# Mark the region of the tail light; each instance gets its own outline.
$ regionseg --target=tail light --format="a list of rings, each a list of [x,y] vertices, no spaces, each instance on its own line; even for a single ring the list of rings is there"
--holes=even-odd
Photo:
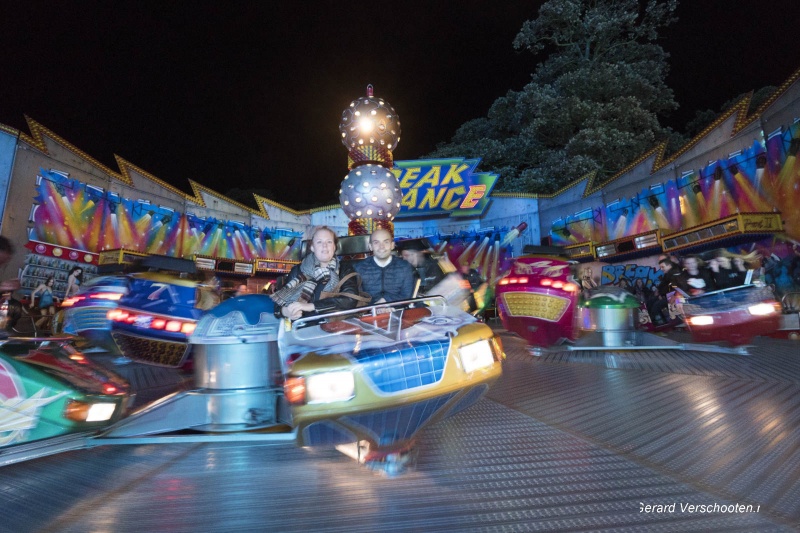
[[[301,377],[289,377],[284,383],[284,396],[289,403],[293,405],[301,405],[305,403],[306,397],[306,391],[305,378]]]
[[[518,284],[526,284],[529,282],[529,278],[525,276],[519,277],[510,277],[502,278],[498,283],[499,285]]]
[[[179,332],[181,329],[182,322],[177,320],[171,320],[166,323],[164,330],[168,331],[173,332]]]
[[[100,292],[102,293],[93,293],[89,295],[89,298],[96,299],[104,299],[109,300],[116,301],[121,299],[122,295],[121,293],[106,293]]]
[[[61,307],[68,307],[72,306],[81,301],[88,299],[102,299],[107,300],[116,301],[121,299],[122,295],[121,293],[106,293],[102,292],[100,293],[93,293],[88,295],[77,295],[63,300]]]
[[[64,307],[70,307],[83,300],[86,299],[85,296],[76,296],[68,298],[67,298],[62,301],[61,305],[62,309]]]
[[[113,309],[108,311],[106,315],[108,319],[114,322],[139,325],[141,327],[154,330],[181,333],[188,336],[192,334],[196,328],[196,323],[191,321],[186,321],[161,317],[156,317],[146,314],[140,314],[118,309]]]
[[[539,279],[539,285],[543,287],[548,287],[562,290],[568,292],[577,292],[580,290],[578,284],[571,282],[566,282],[562,280],[549,278],[544,278]],[[509,276],[499,280],[498,285],[505,286],[515,284],[528,284],[530,280],[528,276],[521,276],[517,277]]]

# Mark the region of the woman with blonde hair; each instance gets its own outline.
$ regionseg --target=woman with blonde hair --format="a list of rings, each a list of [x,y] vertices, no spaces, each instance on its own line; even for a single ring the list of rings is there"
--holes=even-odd
[[[723,289],[743,285],[747,277],[748,265],[759,262],[760,256],[757,252],[751,252],[747,254],[736,254],[729,252],[725,249],[720,249],[715,252],[713,259],[709,260],[709,268],[711,269],[717,289]]]
[[[289,273],[283,287],[270,296],[276,305],[276,314],[294,320],[306,316],[353,308],[358,302],[358,289],[357,274],[350,264],[342,264],[336,256],[338,238],[333,230],[326,226],[319,226],[311,229],[309,253],[304,257],[299,265],[295,265]]]
[[[737,257],[735,268],[734,267],[731,256],[726,250],[722,249],[716,252],[708,264],[713,276],[717,290],[739,286],[744,284],[746,273],[743,260]]]

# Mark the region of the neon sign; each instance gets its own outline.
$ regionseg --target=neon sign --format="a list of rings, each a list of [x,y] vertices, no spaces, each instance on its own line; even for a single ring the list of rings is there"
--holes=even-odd
[[[402,194],[401,210],[398,216],[409,216],[439,214],[448,214],[452,216],[471,216],[480,215],[488,204],[490,194],[499,176],[488,172],[474,172],[481,159],[471,159],[456,158],[407,161],[395,161],[392,171],[398,180]]]

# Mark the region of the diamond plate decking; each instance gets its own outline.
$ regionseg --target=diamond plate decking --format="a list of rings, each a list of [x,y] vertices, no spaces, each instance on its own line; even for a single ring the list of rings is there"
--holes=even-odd
[[[0,468],[0,532],[219,531],[800,531],[800,343],[758,338],[750,356],[670,350],[620,352],[584,351],[553,351],[534,358],[519,339],[502,332],[508,357],[503,378],[478,405],[422,433],[416,469],[397,478],[388,478],[364,469],[336,451],[311,451],[290,446],[253,443],[190,443],[100,446]],[[752,506],[752,512],[726,508],[714,511],[713,504]],[[148,373],[146,383],[160,387],[174,378],[157,378]],[[644,504],[670,506],[659,512],[641,509]],[[711,506],[690,512],[686,505]],[[137,372],[129,371],[129,378],[135,384]]]

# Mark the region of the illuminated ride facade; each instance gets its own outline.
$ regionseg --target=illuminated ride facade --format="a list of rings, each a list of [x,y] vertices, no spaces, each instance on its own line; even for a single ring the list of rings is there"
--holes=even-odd
[[[800,145],[800,126],[793,121],[800,95],[797,73],[754,115],[747,116],[745,104],[736,106],[667,161],[657,148],[602,185],[587,177],[549,197],[492,192],[498,176],[476,171],[478,159],[393,161],[394,140],[375,136],[350,140],[350,128],[361,125],[359,104],[343,114],[342,131],[350,159],[340,195],[343,204],[299,212],[258,196],[253,210],[193,182],[190,196],[118,157],[119,171],[109,169],[32,120],[30,136],[4,127],[0,133],[0,171],[8,184],[6,197],[33,200],[3,204],[2,231],[16,242],[26,242],[6,268],[34,281],[48,268],[67,272],[83,264],[85,280],[96,273],[102,253],[123,251],[188,260],[207,274],[240,275],[258,287],[259,271],[273,275],[288,271],[300,259],[305,228],[325,224],[341,235],[362,236],[381,224],[390,222],[396,238],[426,238],[434,251],[455,264],[473,266],[497,289],[497,309],[507,326],[533,344],[544,345],[581,336],[575,320],[584,290],[641,282],[649,290],[661,279],[656,263],[660,254],[684,255],[723,248],[732,254],[760,256],[761,264],[753,269],[777,298],[783,319],[792,315],[800,231],[797,160]],[[120,442],[137,435],[194,428],[220,433],[286,425],[285,438],[311,444],[356,442],[355,456],[377,463],[413,442],[415,431],[475,401],[501,373],[502,351],[490,328],[435,298],[399,303],[389,311],[376,307],[289,325],[275,319],[266,296],[256,295],[230,299],[197,318],[191,338],[182,323],[175,324],[193,345],[201,364],[194,367],[194,388],[126,418],[96,442]],[[371,126],[400,135],[392,107],[370,95],[359,100],[366,115],[384,119]],[[567,258],[521,253],[524,245],[539,244],[542,239],[563,247]],[[162,313],[129,313],[119,325],[170,322]],[[356,246],[341,252],[356,256],[365,252]],[[398,189],[400,209],[395,215],[381,206],[397,207]],[[230,365],[230,357],[241,358],[246,365]],[[377,374],[368,370],[380,361],[382,368]],[[365,170],[375,177],[359,182]],[[623,316],[609,304],[610,315]],[[583,269],[593,270],[584,281]]]

